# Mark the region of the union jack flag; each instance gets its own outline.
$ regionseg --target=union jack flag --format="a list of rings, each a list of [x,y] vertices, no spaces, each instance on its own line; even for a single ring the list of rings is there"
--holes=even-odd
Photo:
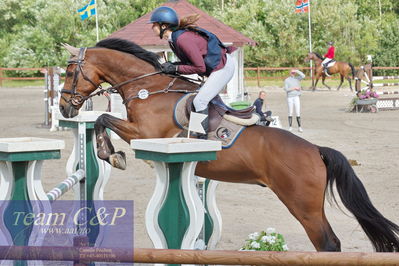
[[[295,11],[295,13],[304,13],[309,12],[309,0],[296,0]]]

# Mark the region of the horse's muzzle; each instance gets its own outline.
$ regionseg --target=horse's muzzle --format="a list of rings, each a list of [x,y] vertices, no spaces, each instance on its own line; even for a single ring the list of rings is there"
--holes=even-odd
[[[75,108],[76,107],[69,103],[60,103],[59,108],[60,111],[62,115],[66,118],[72,118],[78,115],[79,114],[79,110]]]

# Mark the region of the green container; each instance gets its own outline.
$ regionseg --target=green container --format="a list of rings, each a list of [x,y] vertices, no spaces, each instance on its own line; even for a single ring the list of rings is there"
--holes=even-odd
[[[236,102],[230,103],[230,106],[234,109],[239,110],[244,109],[252,105],[251,103],[244,101],[238,101]]]

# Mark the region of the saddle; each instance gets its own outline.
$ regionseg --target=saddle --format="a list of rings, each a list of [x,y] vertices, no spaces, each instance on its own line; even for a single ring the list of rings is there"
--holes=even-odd
[[[209,123],[208,134],[208,140],[222,141],[222,148],[226,149],[231,147],[244,129],[248,126],[255,125],[260,117],[253,112],[254,107],[250,107],[242,110],[235,110],[226,105],[218,95],[209,103],[208,116]],[[196,94],[194,92],[181,97],[176,104],[174,110],[174,120],[177,126],[184,130],[178,136],[187,136],[187,131],[191,112],[194,111],[193,100]]]
[[[244,109],[238,110],[233,109],[225,104],[219,95],[212,99],[209,105],[208,117],[209,121],[209,131],[214,131],[220,124],[222,120],[224,115],[228,115],[242,119],[251,119],[253,116],[254,107],[252,106]],[[194,97],[196,96],[195,94],[189,96],[186,103],[186,116],[189,117],[191,112],[196,112],[193,103]]]
[[[324,71],[327,76],[330,76],[329,69],[331,67],[335,65],[336,61],[337,60],[331,59],[333,60],[328,61],[326,65],[325,64],[325,68]]]

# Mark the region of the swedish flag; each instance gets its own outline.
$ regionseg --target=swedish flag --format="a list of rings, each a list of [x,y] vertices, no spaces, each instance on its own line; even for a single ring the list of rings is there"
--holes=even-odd
[[[91,16],[96,15],[96,9],[95,0],[91,0],[89,4],[77,10],[81,18],[81,20],[85,20],[87,18]]]

